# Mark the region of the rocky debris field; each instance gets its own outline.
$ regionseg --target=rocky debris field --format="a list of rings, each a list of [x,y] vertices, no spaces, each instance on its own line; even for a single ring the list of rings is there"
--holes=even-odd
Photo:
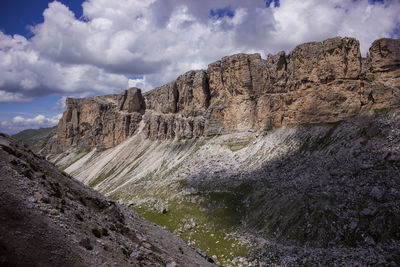
[[[74,179],[68,174],[61,171],[52,164],[33,153],[30,148],[4,134],[0,134],[0,266],[7,266],[169,266],[214,266],[211,259],[205,253],[187,246],[182,240],[164,229],[142,218],[130,209],[102,196],[97,192]]]
[[[138,134],[118,146],[102,151],[94,150],[82,156],[78,156],[66,170],[79,180],[91,185],[102,193],[131,207],[150,220],[166,227],[189,243],[204,250],[223,266],[253,266],[273,264],[285,266],[343,265],[362,266],[369,265],[396,266],[400,260],[400,175],[400,111],[396,109],[384,109],[367,112],[335,123],[306,124],[295,126],[277,128],[267,132],[249,131],[186,141],[169,140],[153,142]],[[55,160],[65,166],[65,154],[60,154]]]

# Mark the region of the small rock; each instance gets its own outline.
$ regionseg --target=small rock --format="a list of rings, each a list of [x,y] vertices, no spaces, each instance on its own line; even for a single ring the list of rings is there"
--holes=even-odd
[[[163,208],[161,211],[162,214],[165,214],[169,211],[165,208]]]
[[[362,215],[365,216],[374,216],[378,211],[379,210],[375,207],[368,207],[364,209],[361,212]]]
[[[399,193],[395,188],[391,188],[390,193],[392,195],[396,197],[400,194]]]
[[[382,198],[384,194],[383,189],[382,191],[379,187],[375,186],[374,186],[370,193],[370,196],[374,198],[375,200],[380,201]]]
[[[43,197],[40,193],[36,192],[34,194],[34,199],[35,197],[36,201],[41,201]]]
[[[375,167],[371,164],[361,164],[360,168],[363,170],[373,169],[371,168]]]
[[[167,263],[166,267],[177,267],[178,266],[176,262],[174,261]]]
[[[387,159],[387,160],[392,162],[396,162],[400,161],[400,154],[390,154]]]
[[[368,236],[364,239],[365,241],[365,243],[371,246],[375,246],[376,244],[373,238],[369,236]]]
[[[352,221],[349,226],[349,227],[351,230],[355,230],[357,228],[358,224],[356,221]]]
[[[130,255],[131,258],[138,258],[140,254],[140,252],[138,251],[133,251]]]
[[[54,209],[52,209],[48,212],[52,215],[58,215],[59,214],[58,210]]]
[[[144,247],[148,249],[152,248],[151,247],[151,244],[146,242],[143,243],[143,247]]]

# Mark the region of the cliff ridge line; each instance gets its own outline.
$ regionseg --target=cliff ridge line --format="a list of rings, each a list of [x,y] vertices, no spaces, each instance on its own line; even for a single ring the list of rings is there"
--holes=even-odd
[[[138,88],[131,88],[119,94],[79,99],[67,99],[65,112],[58,125],[57,132],[48,144],[48,151],[53,152],[61,151],[70,146],[76,145],[82,148],[102,147],[107,148],[117,145],[136,133],[140,122],[144,123],[144,135],[153,140],[176,139],[188,139],[251,129],[259,131],[264,131],[277,126],[308,123],[337,121],[357,114],[365,110],[395,107],[400,106],[400,39],[383,38],[373,42],[365,59],[361,57],[359,43],[356,39],[336,37],[324,41],[301,44],[288,54],[282,51],[274,55],[268,55],[267,59],[262,59],[260,54],[238,54],[225,57],[209,65],[207,70],[190,71],[180,76],[174,81],[144,93]]]

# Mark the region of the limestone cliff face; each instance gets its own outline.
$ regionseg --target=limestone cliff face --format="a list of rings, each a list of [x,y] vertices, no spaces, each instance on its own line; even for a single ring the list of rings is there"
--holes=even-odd
[[[300,45],[287,55],[283,52],[268,56],[266,61],[258,54],[249,55],[241,54],[226,57],[209,65],[207,71],[190,72],[180,77],[174,82],[146,93],[146,102],[147,108],[145,118],[147,135],[153,139],[172,138],[189,138],[204,135],[213,135],[226,132],[248,130],[248,129],[263,130],[276,126],[310,122],[335,121],[354,115],[365,109],[396,106],[400,104],[399,83],[400,40],[382,39],[375,41],[366,60],[361,59],[358,41],[352,38],[334,38],[321,42],[308,43]],[[160,103],[169,103],[161,108]],[[198,92],[195,98],[193,92]],[[195,80],[195,76],[202,77]],[[200,102],[204,104],[192,104]]]
[[[130,89],[121,94],[83,99],[67,99],[67,108],[59,125],[53,146],[57,149],[76,144],[86,147],[102,146],[107,147],[114,146],[134,134],[141,120],[144,124],[144,134],[151,139],[166,139],[175,138],[184,139],[252,129],[262,131],[276,126],[327,121],[336,121],[356,114],[366,109],[400,106],[400,39],[380,39],[374,42],[366,59],[361,58],[359,42],[352,38],[341,38],[337,37],[320,42],[307,43],[298,46],[287,55],[283,51],[275,55],[269,55],[265,61],[259,54],[239,54],[226,57],[209,65],[207,70],[189,71],[172,82],[148,92],[142,96],[139,89]]]
[[[386,39],[381,39],[374,42],[373,43],[369,51],[369,55],[366,62],[368,77],[369,81],[383,84],[387,86],[396,87],[400,87],[400,40],[398,39],[394,40],[385,38]]]
[[[135,88],[131,88],[118,95],[99,96],[83,99],[78,99],[68,98],[66,101],[66,110],[58,125],[56,135],[52,138],[48,144],[48,150],[51,152],[57,152],[70,146],[77,145],[83,149],[95,147],[102,148],[106,148],[114,146],[120,143],[130,136],[135,133],[144,111],[145,105],[140,89]]]

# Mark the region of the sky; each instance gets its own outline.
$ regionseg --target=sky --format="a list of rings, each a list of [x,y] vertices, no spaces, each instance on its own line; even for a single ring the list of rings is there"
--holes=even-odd
[[[30,128],[48,127],[56,124],[65,109],[65,98],[70,97],[84,97],[117,93],[134,86],[146,91],[174,80],[178,76],[192,69],[206,69],[207,65],[225,56],[237,53],[260,53],[263,58],[283,50],[288,53],[297,45],[307,42],[319,41],[338,36],[356,37],[360,41],[361,53],[365,56],[371,43],[376,39],[384,37],[400,38],[400,0],[204,0],[198,1],[176,0],[61,0],[57,1],[37,0],[0,0],[0,132],[11,134]]]

